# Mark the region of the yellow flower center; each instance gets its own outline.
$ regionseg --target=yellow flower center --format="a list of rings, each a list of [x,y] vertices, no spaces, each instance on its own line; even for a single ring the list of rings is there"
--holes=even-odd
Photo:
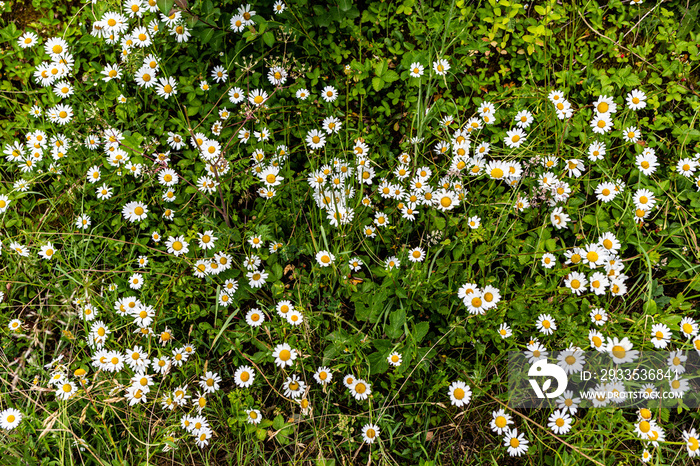
[[[473,299],[472,297],[471,303],[473,307],[478,308],[482,306],[482,300],[478,297],[474,297]]]
[[[597,109],[599,113],[607,113],[609,109],[609,107],[608,103],[604,102],[602,102],[598,104]]]
[[[697,451],[699,447],[700,446],[697,438],[691,437],[688,441],[688,448],[692,451]]]
[[[614,356],[619,359],[623,359],[626,355],[626,351],[623,346],[618,345],[614,345],[612,351],[613,356]]]

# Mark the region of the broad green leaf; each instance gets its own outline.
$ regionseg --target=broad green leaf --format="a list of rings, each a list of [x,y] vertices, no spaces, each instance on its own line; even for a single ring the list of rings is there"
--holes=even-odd
[[[352,1],[350,0],[339,0],[338,2],[338,6],[341,11],[346,12],[352,7]]]
[[[404,309],[396,309],[390,313],[390,323],[386,327],[385,333],[391,338],[396,338],[400,337],[403,333],[404,328],[403,328],[406,321],[406,314]]]
[[[165,15],[169,15],[172,9],[174,4],[174,0],[157,0],[157,5],[160,11]]]
[[[270,47],[274,46],[275,41],[274,34],[270,31],[268,31],[263,34],[263,39],[264,43]]]

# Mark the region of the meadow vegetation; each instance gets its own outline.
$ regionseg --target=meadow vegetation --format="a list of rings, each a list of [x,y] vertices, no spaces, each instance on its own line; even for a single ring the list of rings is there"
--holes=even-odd
[[[671,407],[618,408],[613,400],[575,401],[563,394],[558,410],[510,409],[506,367],[508,351],[524,351],[533,361],[557,350],[576,360],[584,350],[608,353],[618,360],[649,349],[669,351],[679,374],[687,355],[699,353],[700,252],[699,3],[682,0],[522,2],[516,0],[284,1],[140,0],[66,1],[3,2],[0,29],[0,434],[0,463],[53,465],[276,464],[556,465],[695,464],[700,456],[697,410],[679,400]],[[698,379],[669,380],[662,390],[687,392]]]

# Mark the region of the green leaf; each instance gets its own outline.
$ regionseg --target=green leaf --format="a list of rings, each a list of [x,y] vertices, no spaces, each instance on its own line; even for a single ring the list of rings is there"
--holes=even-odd
[[[207,44],[212,38],[214,36],[215,30],[211,28],[208,28],[203,31],[200,36],[200,39],[203,44]]]
[[[268,31],[264,33],[262,37],[265,44],[271,47],[274,45],[275,41],[274,34],[270,31]]]
[[[390,83],[395,81],[399,79],[399,75],[393,70],[388,70],[383,76],[382,74],[382,78],[386,83]]]
[[[656,313],[657,311],[657,305],[655,301],[653,300],[649,300],[644,304],[643,309],[645,314],[652,315]]]
[[[350,0],[339,0],[338,2],[338,6],[341,11],[345,12],[349,11],[352,7],[352,1]]]
[[[374,90],[378,92],[379,91],[384,87],[384,81],[380,78],[375,76],[372,80],[372,86]]]
[[[587,223],[587,224],[595,226],[597,223],[596,215],[590,214],[587,215],[583,217],[583,222]]]
[[[685,37],[693,27],[698,27],[696,22],[700,8],[700,3],[696,2],[692,2],[695,4],[687,10],[683,16],[676,38],[679,41],[684,39]]]
[[[401,336],[403,332],[403,328],[406,321],[406,314],[404,309],[397,309],[390,313],[390,323],[386,326],[385,333],[391,338],[397,338]]]
[[[381,353],[385,354],[389,352],[393,346],[393,344],[391,340],[385,339],[375,339],[372,343],[375,348]]]
[[[383,60],[379,62],[375,68],[375,74],[380,77],[382,77],[387,70],[388,68],[388,62],[387,60]]]
[[[19,36],[18,30],[15,24],[14,23],[10,23],[9,25],[1,30],[0,31],[0,36],[4,39],[8,41],[12,40]]]
[[[429,322],[420,322],[414,326],[413,336],[417,343],[421,342],[428,332],[430,327]]]
[[[174,1],[175,0],[157,0],[157,5],[160,11],[165,15],[169,15],[171,10],[173,9]]]
[[[379,352],[371,353],[367,358],[370,368],[370,373],[371,375],[384,373],[388,370],[389,366],[388,362],[384,354]]]
[[[269,280],[273,282],[280,280],[282,277],[283,273],[283,269],[279,263],[274,263],[271,269],[272,275],[272,280]]]

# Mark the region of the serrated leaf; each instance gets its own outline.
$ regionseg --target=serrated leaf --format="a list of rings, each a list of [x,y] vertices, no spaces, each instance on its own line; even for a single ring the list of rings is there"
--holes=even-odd
[[[399,75],[393,70],[388,70],[382,75],[382,79],[387,83],[390,83],[395,81],[399,79]]]
[[[374,90],[378,92],[379,91],[384,87],[384,81],[380,78],[375,76],[372,80],[372,86]]]

